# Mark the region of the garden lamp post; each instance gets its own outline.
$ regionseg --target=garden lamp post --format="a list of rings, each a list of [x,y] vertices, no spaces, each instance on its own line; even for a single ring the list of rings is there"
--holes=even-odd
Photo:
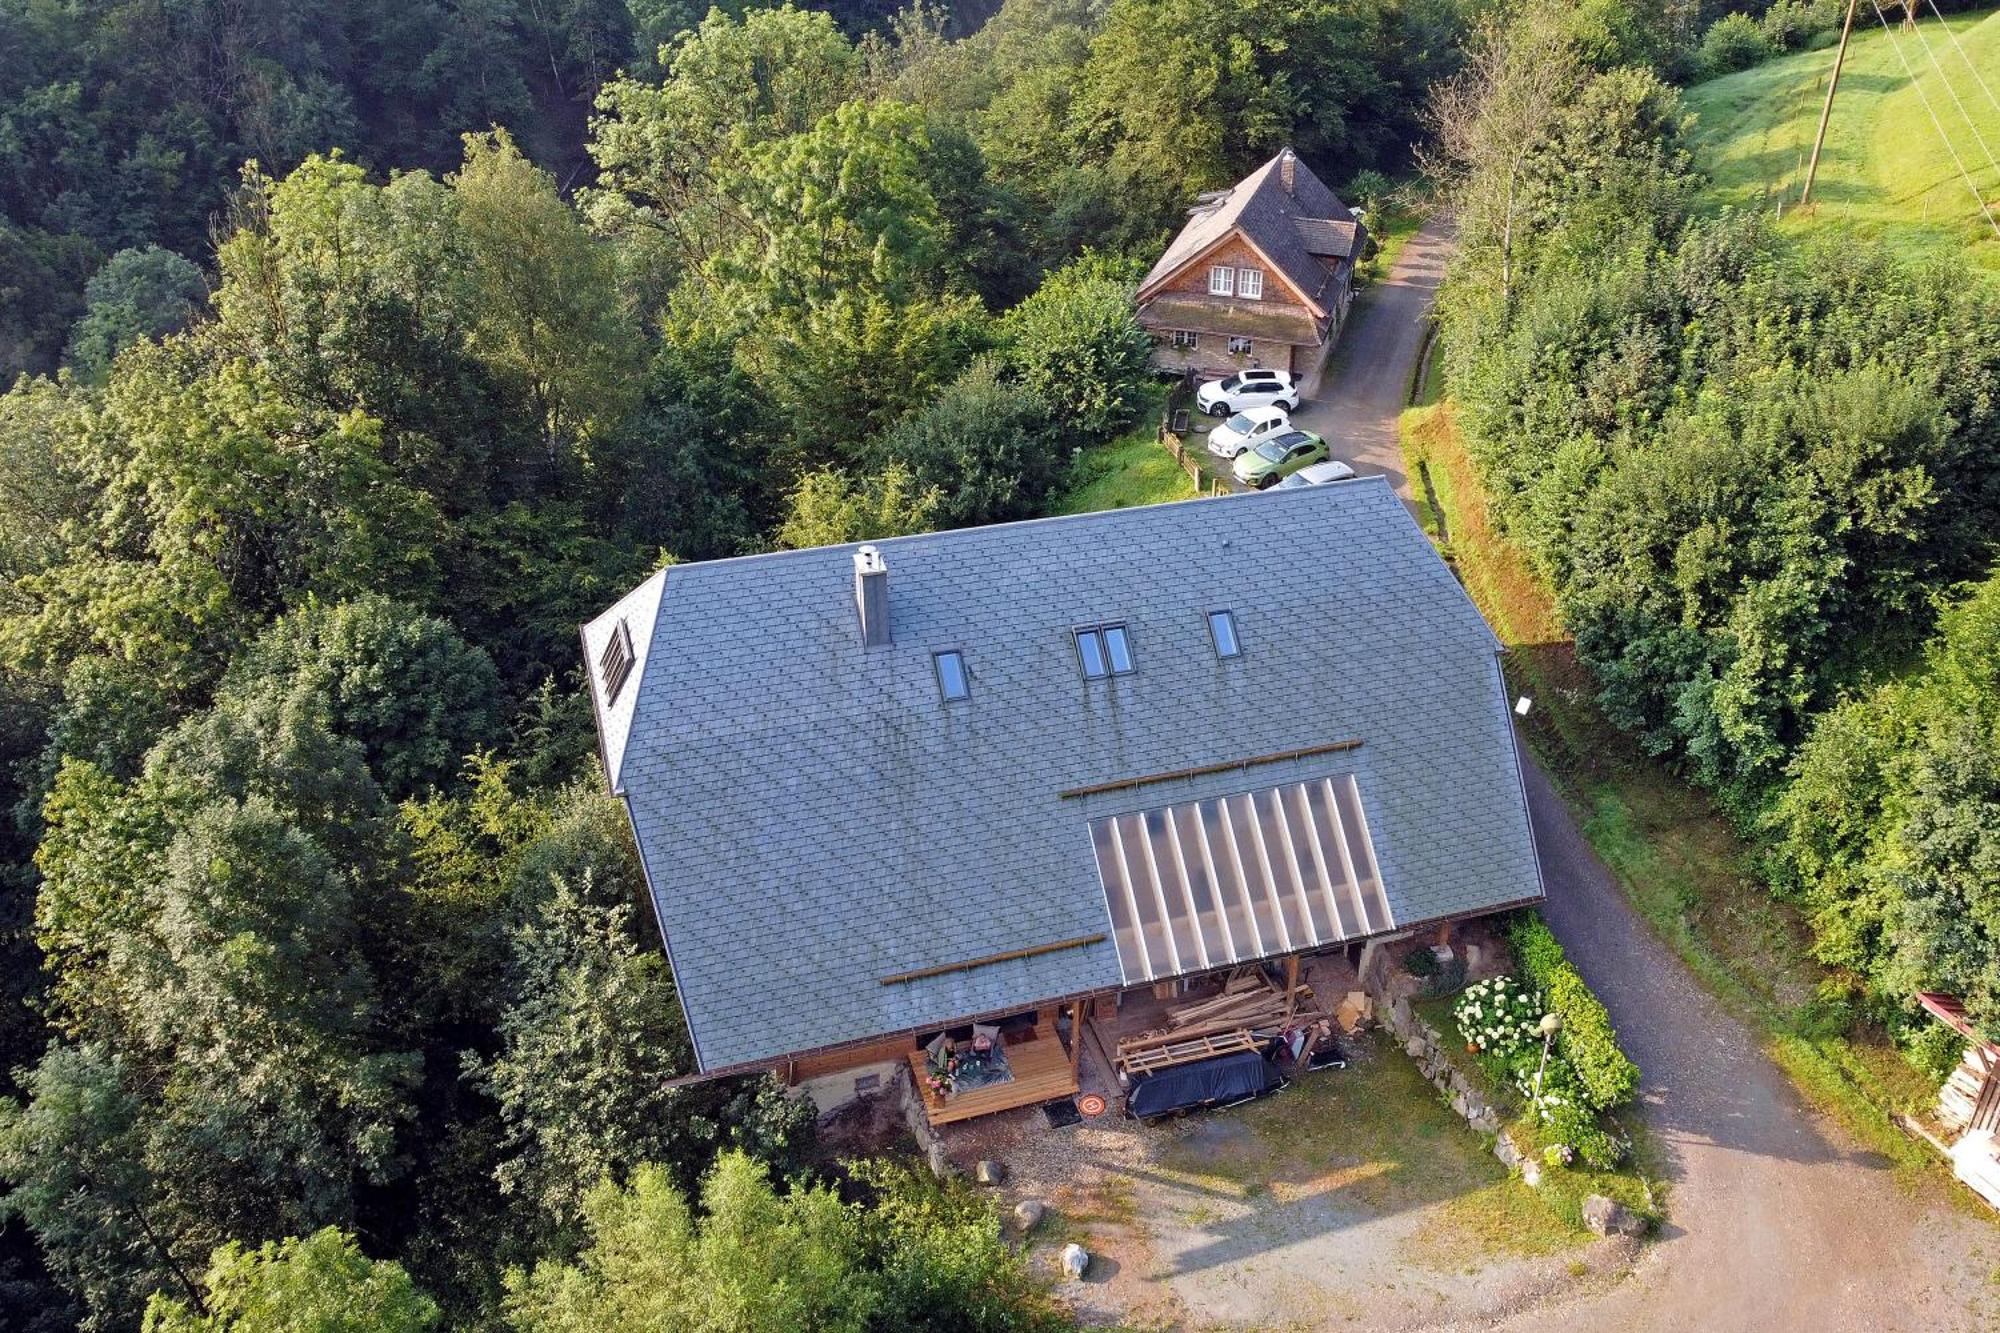
[[[1561,1030],[1562,1022],[1559,1015],[1552,1012],[1544,1015],[1538,1025],[1538,1029],[1544,1037],[1544,1048],[1538,1068],[1534,1086],[1534,1099],[1538,1108],[1543,1081],[1554,1037]]]

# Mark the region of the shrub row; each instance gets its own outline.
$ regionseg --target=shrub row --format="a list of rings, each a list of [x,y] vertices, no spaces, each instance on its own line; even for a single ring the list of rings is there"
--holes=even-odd
[[[1537,913],[1522,913],[1509,925],[1509,936],[1520,970],[1529,983],[1543,993],[1550,1008],[1563,1020],[1556,1046],[1573,1070],[1582,1089],[1595,1109],[1605,1110],[1629,1102],[1637,1091],[1639,1069],[1620,1047],[1609,1014],[1568,959],[1561,945]]]

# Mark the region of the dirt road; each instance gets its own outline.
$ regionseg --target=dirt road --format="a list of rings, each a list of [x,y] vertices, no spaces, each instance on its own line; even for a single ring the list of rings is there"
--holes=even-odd
[[[1548,897],[1546,918],[1607,1006],[1627,1048],[1642,1069],[1645,1113],[1667,1156],[1669,1226],[1627,1279],[1611,1290],[1524,1309],[1499,1326],[1523,1330],[1693,1329],[1895,1333],[2000,1327],[2000,1228],[1944,1201],[1941,1188],[1904,1189],[1886,1165],[1808,1109],[1747,1028],[1728,1015],[1628,905],[1547,777],[1531,761],[1527,770],[1530,805]],[[1319,397],[1297,415],[1362,472],[1387,474],[1408,502],[1396,426],[1428,309],[1450,249],[1449,230],[1427,226],[1406,248],[1349,330]]]

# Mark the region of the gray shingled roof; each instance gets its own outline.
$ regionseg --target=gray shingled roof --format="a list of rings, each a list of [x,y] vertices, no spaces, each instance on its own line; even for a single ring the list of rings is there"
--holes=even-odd
[[[883,976],[1109,931],[1087,823],[1095,817],[1325,777],[1355,777],[1394,920],[1401,926],[1534,898],[1541,892],[1494,638],[1386,482],[1363,481],[885,540],[894,644],[864,651],[857,631],[851,545],[671,567],[583,630],[613,787],[627,799],[702,1068],[709,1070],[1118,986],[1121,974],[1111,940],[893,986]],[[630,726],[604,712],[596,655],[620,617],[650,625],[632,681]],[[1117,620],[1129,626],[1137,671],[1107,680],[1082,680],[1071,640],[1073,626]],[[1065,800],[1067,789],[1353,739],[1354,749]],[[940,702],[931,654],[960,649],[973,679],[968,701]],[[1212,650],[1205,612],[1233,610],[1244,653],[1224,662]]]
[[[1238,227],[1307,298],[1324,309],[1324,297],[1337,278],[1340,266],[1317,257],[1326,253],[1355,254],[1365,233],[1351,212],[1302,161],[1295,161],[1293,190],[1286,192],[1281,179],[1282,151],[1232,187],[1222,199],[1191,211],[1191,217],[1138,287],[1139,300],[1150,299],[1155,284],[1165,280]],[[1339,236],[1345,236],[1346,250],[1329,250]]]

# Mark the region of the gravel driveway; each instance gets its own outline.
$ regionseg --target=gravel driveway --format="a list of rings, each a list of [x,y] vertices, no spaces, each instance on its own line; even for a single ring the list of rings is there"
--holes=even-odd
[[[1544,914],[1610,1012],[1625,1044],[1642,1069],[1645,1113],[1666,1153],[1668,1227],[1628,1279],[1613,1290],[1529,1308],[1496,1326],[1524,1330],[1690,1329],[1918,1332],[2000,1327],[2000,1235],[1989,1220],[1947,1202],[1937,1186],[1905,1187],[1883,1162],[1809,1110],[1748,1029],[1724,1012],[1626,902],[1547,777],[1530,759],[1525,774],[1548,899]],[[1396,428],[1426,314],[1450,248],[1449,229],[1433,223],[1413,238],[1349,331],[1321,394],[1296,415],[1363,473],[1387,474],[1408,503]]]

